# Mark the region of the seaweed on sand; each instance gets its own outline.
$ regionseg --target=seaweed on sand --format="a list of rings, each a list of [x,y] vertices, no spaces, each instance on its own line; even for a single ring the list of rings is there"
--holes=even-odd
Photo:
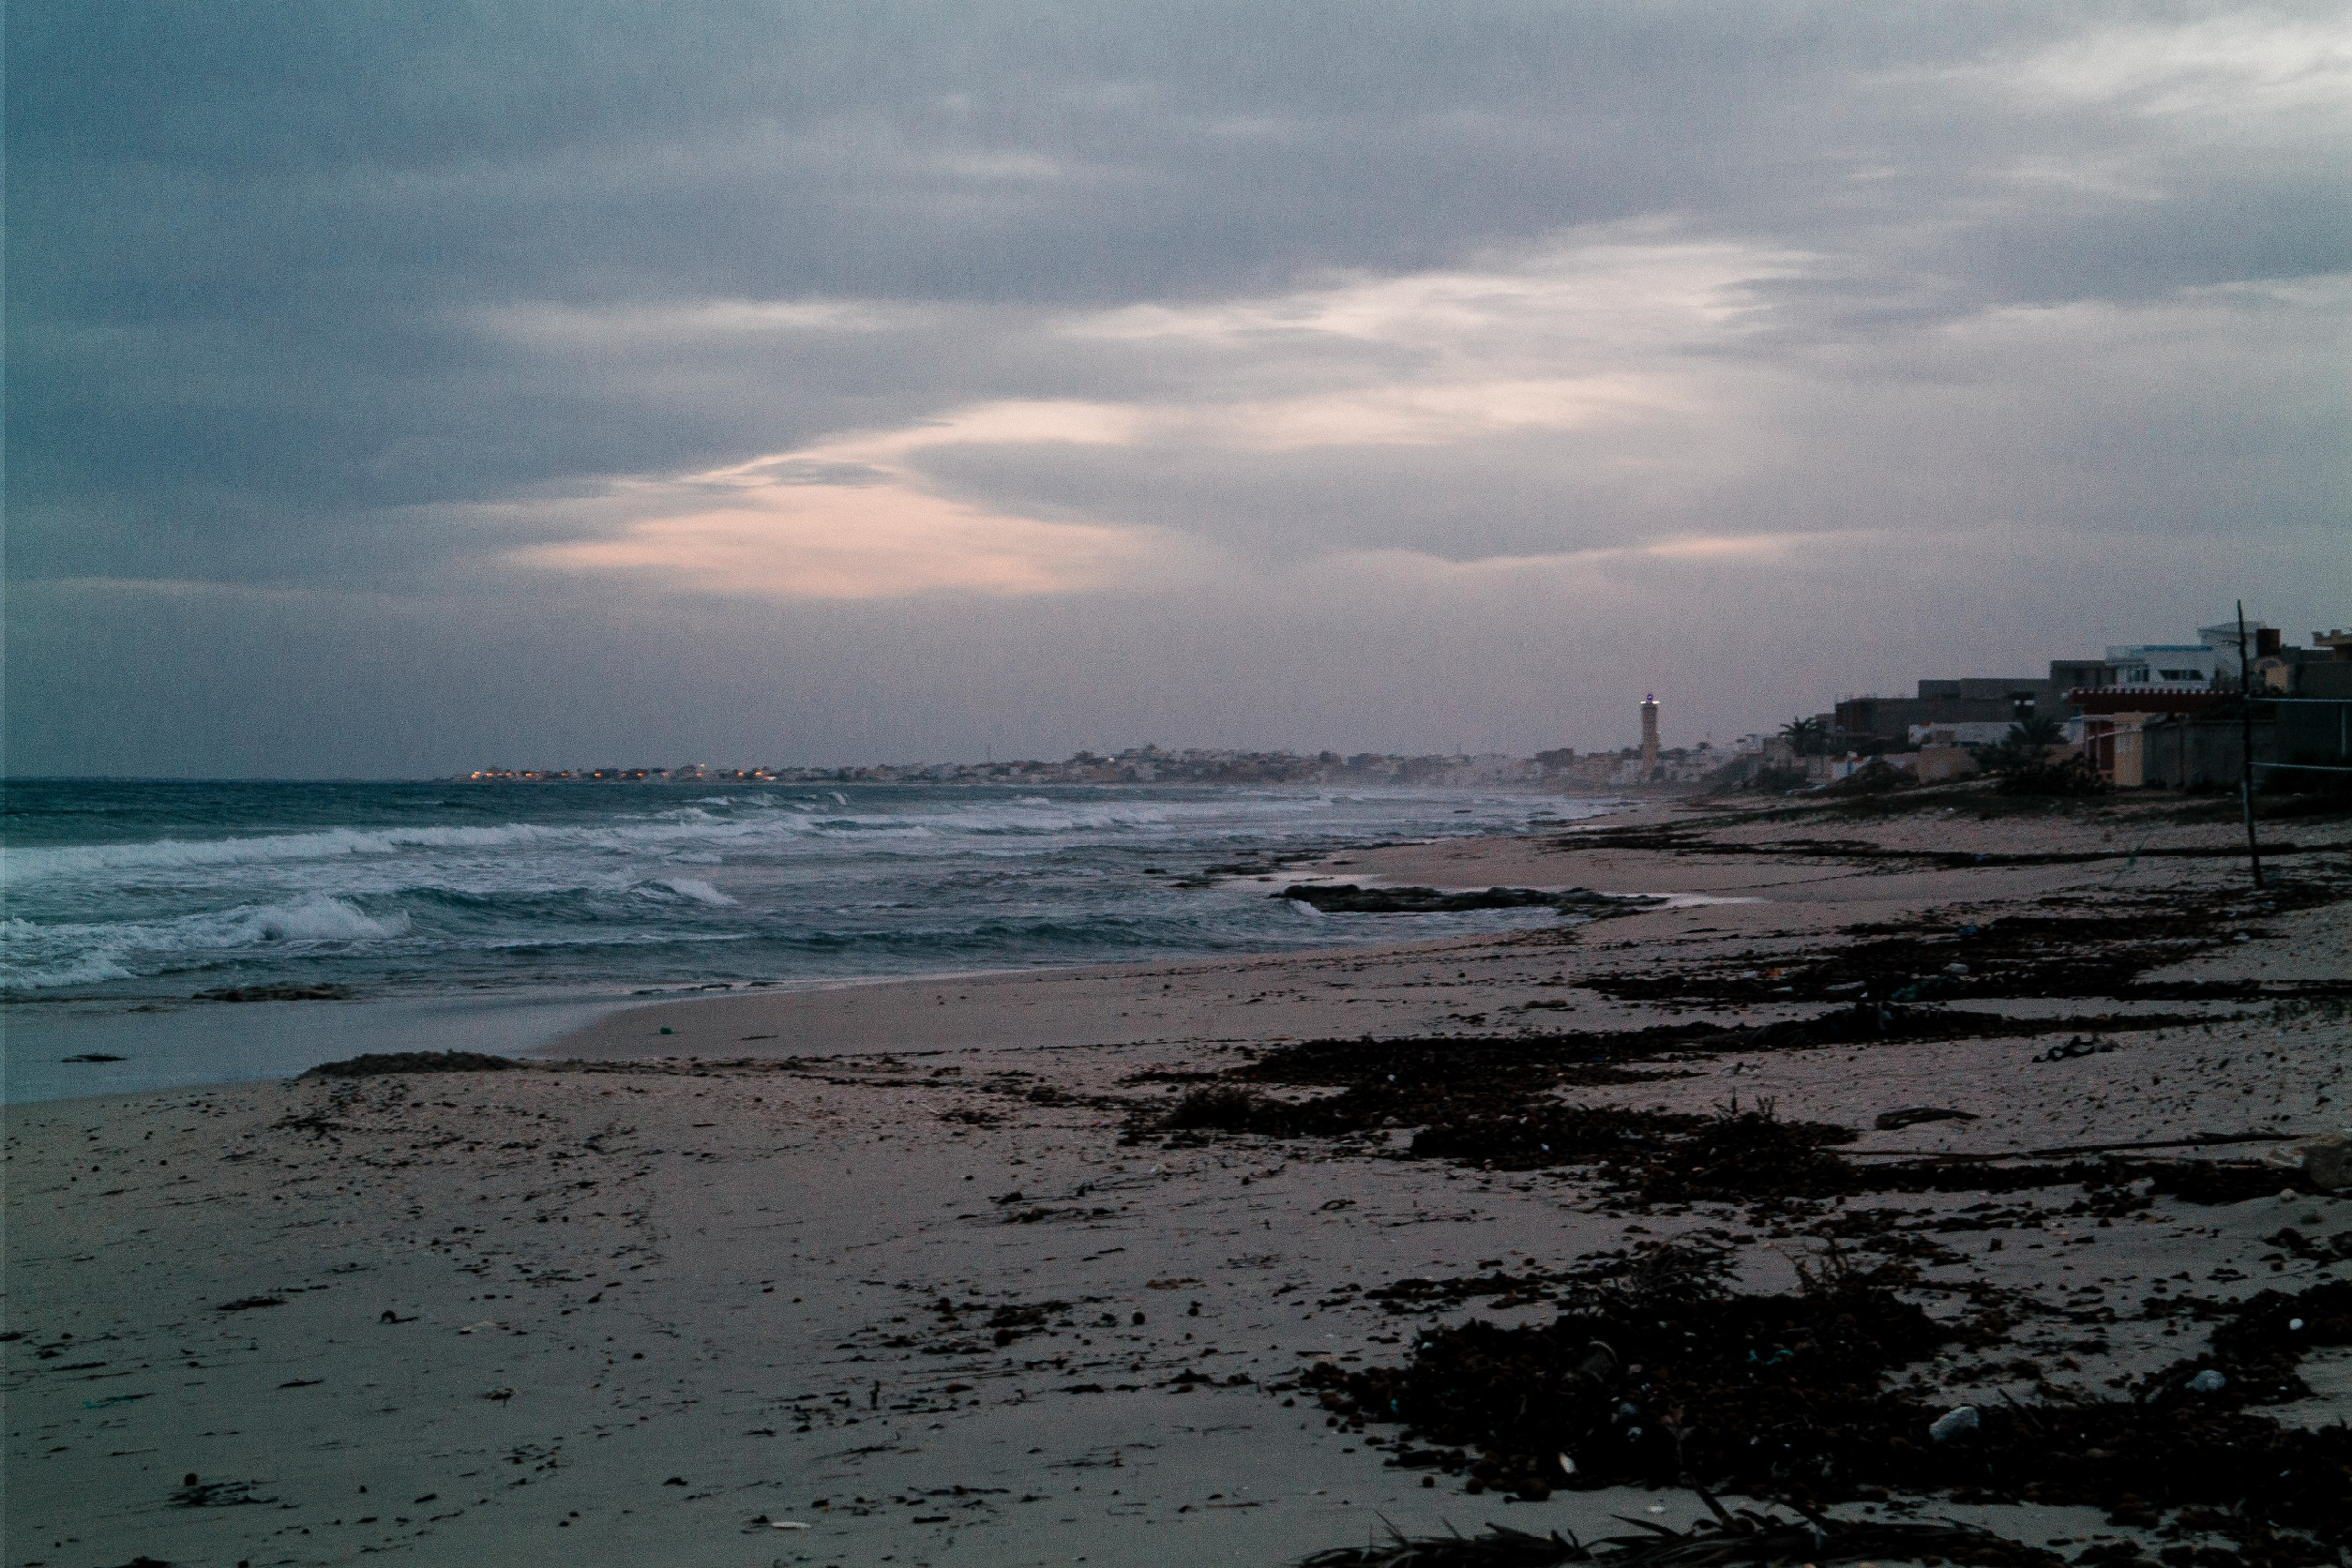
[[[2099,1506],[2152,1523],[2152,1508],[2230,1509],[2226,1528],[2276,1561],[2328,1561],[2352,1544],[2352,1428],[2288,1428],[2248,1409],[2294,1393],[2293,1359],[2322,1344],[2352,1342],[2352,1285],[2327,1285],[2209,1309],[2223,1319],[2207,1353],[2152,1375],[2126,1397],[2059,1396],[1973,1410],[1973,1421],[1930,1432],[1949,1411],[1916,1378],[1898,1387],[1892,1376],[1970,1330],[1968,1324],[1938,1321],[1899,1294],[1899,1273],[1857,1270],[1835,1253],[1802,1271],[1802,1289],[1785,1296],[1730,1291],[1708,1257],[1665,1246],[1644,1262],[1586,1280],[1549,1324],[1510,1328],[1476,1320],[1424,1333],[1401,1366],[1349,1369],[1323,1363],[1304,1376],[1336,1423],[1403,1425],[1396,1462],[1468,1474],[1467,1488],[1539,1499],[1560,1487],[1690,1485],[1817,1503],[1896,1488]]]
[[[511,1058],[465,1051],[370,1053],[314,1066],[300,1076],[304,1078],[348,1078],[398,1074],[430,1074],[519,1070],[528,1064]]]
[[[1637,1081],[1644,1074],[1591,1056],[1718,1037],[1836,1040],[1866,1029],[1966,1032],[1979,1026],[1974,1016],[1915,1008],[1849,1008],[1754,1031],[1715,1031],[1702,1024],[1604,1035],[1455,1041],[1315,1042],[1288,1047],[1163,1106],[1134,1110],[1125,1136],[1199,1144],[1216,1135],[1353,1140],[1410,1128],[1410,1141],[1382,1152],[1512,1172],[1591,1165],[1619,1201],[1670,1204],[1708,1201],[1774,1205],[1878,1192],[1974,1192],[2080,1184],[2112,1215],[2148,1205],[2137,1185],[2200,1204],[2228,1203],[2311,1185],[2301,1172],[2259,1162],[2129,1158],[2099,1148],[2046,1151],[1998,1160],[1943,1156],[1857,1162],[1833,1152],[1857,1138],[1854,1130],[1832,1123],[1780,1120],[1769,1102],[1741,1110],[1735,1101],[1711,1115],[1574,1103],[1555,1091],[1595,1081]],[[1292,1088],[1342,1083],[1339,1093],[1305,1099],[1281,1098],[1256,1084]],[[1988,1019],[1983,1027],[2014,1027],[2014,1020]]]
[[[1537,908],[1601,912],[1628,912],[1663,904],[1664,898],[1636,895],[1607,895],[1582,888],[1557,890],[1496,886],[1475,891],[1447,891],[1425,886],[1364,887],[1351,883],[1310,883],[1289,885],[1274,897],[1305,904],[1324,912],[1422,914],[1506,909]]]
[[[1730,1564],[1838,1563],[1870,1559],[1942,1560],[1982,1568],[2054,1568],[2065,1560],[2057,1554],[1957,1521],[1916,1522],[1835,1519],[1805,1509],[1796,1520],[1748,1509],[1727,1510],[1704,1489],[1698,1494],[1714,1514],[1681,1532],[1649,1521],[1633,1520],[1645,1533],[1604,1538],[1588,1543],[1554,1531],[1541,1536],[1490,1524],[1476,1537],[1450,1535],[1409,1538],[1391,1528],[1389,1542],[1315,1553],[1301,1560],[1299,1568],[1549,1568],[1578,1562],[1608,1568],[1727,1568]]]
[[[1772,966],[1730,958],[1686,970],[1657,966],[1584,977],[1577,983],[1617,1000],[1716,1004],[1825,1000],[1851,992],[1894,1003],[1960,999],[2212,997],[2263,993],[2257,986],[2139,981],[2141,973],[2233,942],[2250,922],[2341,900],[2344,889],[2308,881],[2271,888],[2255,901],[2238,892],[2173,890],[2134,899],[2105,896],[2083,912],[2070,912],[2064,900],[2043,899],[2042,908],[1961,927],[1938,922],[1854,928],[1858,941]],[[2310,988],[2324,993],[2337,988],[2319,981]]]
[[[1634,1063],[1714,1052],[1751,1052],[1885,1041],[1975,1038],[2207,1021],[2206,1016],[2033,1018],[1888,1003],[1849,1003],[1812,1016],[1751,1027],[1696,1022],[1626,1030],[1376,1040],[1321,1039],[1280,1047],[1252,1063],[1216,1076],[1168,1107],[1141,1111],[1130,1123],[1130,1134],[1222,1132],[1284,1137],[1460,1124],[1564,1109],[1543,1097],[1555,1089],[1636,1083],[1682,1074],[1687,1069]],[[1283,1100],[1257,1092],[1257,1084],[1288,1089],[1329,1087],[1343,1093],[1313,1100]],[[1655,1128],[1689,1130],[1703,1119],[1668,1119]],[[1589,1150],[1591,1140],[1567,1137],[1564,1146]],[[1573,1163],[1559,1157],[1512,1163],[1537,1165]]]

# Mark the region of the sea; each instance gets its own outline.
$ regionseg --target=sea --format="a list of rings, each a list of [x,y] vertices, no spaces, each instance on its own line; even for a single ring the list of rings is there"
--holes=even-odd
[[[278,1076],[369,1048],[523,1051],[628,1002],[657,996],[1410,940],[1552,922],[1544,910],[1420,915],[1327,914],[1280,896],[1285,864],[1360,846],[1553,827],[1607,812],[1621,803],[1518,789],[845,784],[14,781],[7,782],[0,854],[0,1095],[18,1102]]]

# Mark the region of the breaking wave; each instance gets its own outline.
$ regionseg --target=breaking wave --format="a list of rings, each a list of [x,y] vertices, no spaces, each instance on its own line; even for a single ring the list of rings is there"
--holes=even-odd
[[[689,806],[645,820],[604,825],[564,825],[515,822],[489,826],[337,827],[314,832],[197,839],[165,837],[145,842],[0,849],[0,873],[14,887],[66,879],[139,880],[193,869],[377,858],[432,851],[487,853],[517,850],[580,850],[615,853],[673,855],[700,845],[742,848],[827,835],[897,836],[912,837],[1063,835],[1166,825],[1181,815],[1165,806],[1069,807],[1025,800],[1005,806],[923,813],[817,811],[798,805],[758,807],[729,818]]]
[[[266,945],[302,951],[404,938],[412,925],[406,912],[373,917],[344,899],[311,894],[282,902],[189,914],[156,922],[41,924],[12,916],[0,925],[0,989],[37,990],[188,968]]]
[[[736,907],[740,901],[725,894],[705,880],[687,878],[661,878],[657,884],[683,897],[716,908]]]
[[[229,984],[330,983],[365,991],[801,980],[1296,946],[1362,938],[1348,920],[1322,921],[1230,871],[1229,862],[1314,853],[1347,843],[1551,825],[1591,810],[1542,795],[1421,791],[1119,787],[1035,793],[913,786],[744,789],[689,798],[664,788],[466,789],[434,786],[36,784],[10,788],[10,844],[1,852],[0,991],[16,998],[64,995],[179,997]]]

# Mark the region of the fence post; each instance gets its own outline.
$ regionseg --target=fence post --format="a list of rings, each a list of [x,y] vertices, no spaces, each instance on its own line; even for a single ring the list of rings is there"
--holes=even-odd
[[[2253,801],[2254,773],[2254,729],[2252,714],[2251,668],[2247,654],[2246,630],[2241,599],[2237,602],[2238,649],[2239,657],[2241,698],[2241,806],[2248,844],[2252,879],[2255,889],[2264,885]]]

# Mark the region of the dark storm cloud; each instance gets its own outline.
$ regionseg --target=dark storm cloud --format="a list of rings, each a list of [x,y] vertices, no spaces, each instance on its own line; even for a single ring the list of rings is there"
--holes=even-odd
[[[452,626],[557,591],[516,549],[630,537],[653,503],[717,492],[673,480],[784,452],[775,489],[942,498],[974,514],[1124,528],[1268,565],[1369,550],[1464,564],[1704,536],[2018,525],[2039,539],[2182,534],[2217,510],[2294,560],[2343,504],[2333,355],[2351,221],[2342,14],[2334,6],[1212,6],[54,5],[10,8],[7,64],[10,577],[412,595],[404,614]],[[56,649],[147,646],[107,620],[155,613],[94,588],[63,588],[38,641],[12,627],[17,745],[36,742]],[[1129,434],[839,447],[847,432],[907,432],[973,405],[1080,403],[1135,414]],[[1372,330],[1283,322],[1410,278],[1469,280]],[[1067,611],[933,609],[947,660]],[[1575,417],[1521,406],[1598,388],[1646,413]],[[904,642],[892,611],[826,620],[835,640]],[[1562,328],[1558,309],[1588,287],[1622,293],[1623,311]],[[1639,294],[1648,256],[1689,278],[1671,298]],[[1139,334],[1121,312],[1162,306],[1194,318]],[[1037,679],[1082,705],[1088,675],[1059,667]],[[234,659],[191,632],[184,657]],[[636,511],[610,493],[654,481]]]

